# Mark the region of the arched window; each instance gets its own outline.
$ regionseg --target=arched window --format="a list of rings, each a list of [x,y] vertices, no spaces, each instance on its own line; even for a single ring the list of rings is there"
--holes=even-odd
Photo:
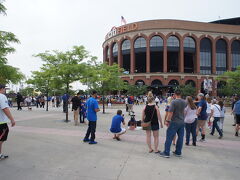
[[[178,64],[179,54],[179,41],[177,37],[175,36],[170,36],[167,41],[167,66],[168,72],[178,72],[179,67],[178,66],[179,62]]]
[[[153,86],[157,86],[162,85],[162,82],[160,80],[156,79],[157,80],[153,80],[151,84]]]
[[[232,42],[231,50],[232,56],[232,69],[234,72],[239,65],[240,67],[240,41],[238,40],[236,40]]]
[[[122,51],[126,50],[130,50],[131,46],[130,44],[130,40],[124,40],[122,44]]]
[[[193,38],[189,37],[185,37],[184,42],[184,48],[190,48],[195,50],[195,42]]]
[[[124,72],[125,74],[129,74],[130,72],[130,58],[131,58],[130,56],[131,52],[130,54],[131,45],[130,40],[127,39],[123,41],[122,44],[122,66],[125,71]]]
[[[142,37],[140,37],[136,39],[134,44],[134,48],[145,48],[146,46],[146,40]]]
[[[114,43],[112,48],[113,56],[113,62],[117,64],[118,62],[118,44],[116,43]]]
[[[150,47],[163,47],[163,39],[159,36],[153,36],[151,40],[150,41]]]
[[[150,72],[163,72],[163,39],[159,36],[153,36],[150,41]]]
[[[134,44],[135,60],[135,72],[138,73],[145,73],[146,71],[146,41],[143,37],[139,37],[135,40]]]
[[[196,52],[195,47],[195,42],[193,38],[189,37],[185,37],[184,42],[184,72],[187,73],[194,73],[195,67],[196,67],[196,63],[195,58],[196,60],[195,50]]]
[[[116,43],[114,43],[113,48],[113,56],[117,56],[118,54],[118,44]]]
[[[212,45],[210,39],[206,38],[203,38],[200,43],[200,73],[203,74],[211,74],[212,70],[211,72],[212,62],[211,64],[212,60],[212,47],[211,47]]]
[[[219,74],[224,74],[222,73],[226,72],[227,68],[227,45],[225,41],[226,40],[220,39],[216,42],[216,72],[219,76]]]
[[[167,46],[170,47],[179,47],[179,41],[177,37],[175,36],[170,36],[167,41]]]

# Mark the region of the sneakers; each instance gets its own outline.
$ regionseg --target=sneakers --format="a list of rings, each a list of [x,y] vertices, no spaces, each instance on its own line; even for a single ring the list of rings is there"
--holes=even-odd
[[[223,137],[224,136],[219,136],[218,140],[219,139],[222,139]]]
[[[205,142],[207,140],[203,139],[200,139],[199,142]]]
[[[196,143],[192,143],[193,146],[196,146]]]
[[[235,135],[236,137],[239,136],[238,132],[236,132]]]
[[[188,146],[189,146],[189,143],[186,142],[185,145]]]
[[[2,160],[8,158],[8,155],[5,155],[1,154],[0,156],[0,160]]]
[[[166,158],[170,158],[171,157],[163,152],[161,152],[158,154],[162,157]]]
[[[94,145],[92,144],[97,144],[97,142],[95,141],[90,141],[89,144]]]
[[[177,154],[176,154],[175,150],[174,152],[172,152],[174,156],[179,157],[183,157],[181,155]]]
[[[86,138],[85,139],[84,137],[83,142],[90,142],[90,139]]]

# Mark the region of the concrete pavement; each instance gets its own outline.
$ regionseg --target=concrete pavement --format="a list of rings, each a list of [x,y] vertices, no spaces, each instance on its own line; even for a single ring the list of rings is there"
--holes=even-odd
[[[119,180],[146,179],[155,180],[163,178],[170,180],[190,180],[194,179],[219,180],[238,180],[240,168],[240,138],[234,137],[233,127],[231,125],[233,121],[229,112],[227,113],[224,126],[224,139],[220,140],[217,139],[217,134],[213,137],[208,135],[205,143],[198,143],[196,147],[184,147],[182,158],[172,157],[169,159],[162,158],[155,154],[149,154],[145,140],[145,135],[144,131],[128,131],[126,135],[122,137],[122,141],[118,142],[113,140],[111,135],[108,131],[111,122],[111,118],[117,110],[113,108],[107,110],[107,114],[99,113],[99,119],[97,127],[97,141],[100,143],[96,145],[89,145],[82,142],[84,136],[88,125],[73,126],[73,120],[69,123],[64,123],[65,114],[61,112],[61,109],[50,108],[50,112],[46,112],[42,109],[33,108],[33,112],[25,109],[21,111],[12,110],[18,125],[11,129],[8,141],[4,145],[3,150],[9,155],[9,159],[0,161],[0,180],[53,180],[57,179],[62,180]],[[160,130],[160,145],[159,149],[163,151],[164,145],[166,127]],[[136,117],[139,121],[143,106],[135,106]],[[161,105],[160,109],[163,117],[165,108]],[[69,118],[73,119],[72,111]],[[125,119],[130,119],[127,115]]]

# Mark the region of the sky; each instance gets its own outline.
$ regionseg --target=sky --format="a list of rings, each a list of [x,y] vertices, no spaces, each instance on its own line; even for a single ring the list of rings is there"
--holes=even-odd
[[[121,15],[125,18],[128,23],[145,20],[160,19],[174,19],[206,22],[222,19],[236,17],[240,17],[239,9],[240,5],[240,0],[163,0],[75,0],[5,0],[4,4],[7,9],[7,16],[0,15],[0,30],[13,32],[22,43],[13,45],[16,49],[15,53],[8,56],[9,64],[19,68],[27,77],[31,76],[31,71],[39,70],[41,63],[41,59],[34,57],[32,55],[49,50],[59,50],[64,51],[69,50],[76,45],[84,45],[91,54],[98,57],[98,61],[102,61],[102,44],[107,33],[112,27],[121,25]]]

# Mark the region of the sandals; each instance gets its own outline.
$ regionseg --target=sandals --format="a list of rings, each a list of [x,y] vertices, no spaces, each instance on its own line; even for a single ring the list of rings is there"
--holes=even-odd
[[[148,151],[150,152],[148,153],[151,153],[155,150],[152,149]]]

